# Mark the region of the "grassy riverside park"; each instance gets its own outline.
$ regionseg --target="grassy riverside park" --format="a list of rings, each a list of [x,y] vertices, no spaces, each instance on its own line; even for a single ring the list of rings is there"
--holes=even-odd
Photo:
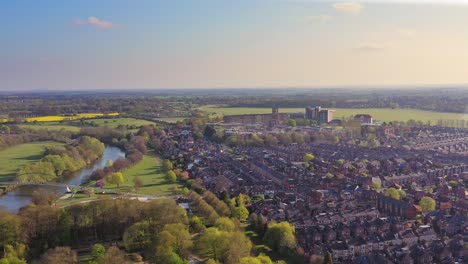
[[[36,161],[42,158],[42,156],[45,150],[45,146],[52,145],[57,145],[61,143],[50,141],[45,141],[43,142],[38,142],[22,144],[9,148],[0,151],[0,159],[1,163],[0,170],[0,181],[6,181],[11,179],[15,177],[18,170],[27,163]]]
[[[431,121],[432,124],[436,124],[438,120],[442,119],[445,120],[461,120],[463,119],[468,120],[468,113],[465,114],[461,113],[451,113],[435,112],[415,109],[403,108],[396,109],[384,108],[327,108],[336,111],[333,113],[333,117],[339,119],[343,117],[349,117],[358,114],[369,114],[373,116],[374,120],[389,122],[392,121],[407,121],[411,119],[424,122]],[[201,110],[210,113],[215,113],[219,115],[231,115],[254,114],[264,114],[271,113],[271,108],[249,108],[239,107],[241,108],[231,107],[204,106],[199,108]],[[304,112],[305,108],[280,108],[279,113],[291,113]]]
[[[173,190],[177,185],[176,183],[172,184],[168,183],[164,180],[165,175],[162,170],[162,159],[150,152],[144,156],[143,160],[122,172],[125,178],[125,182],[118,187],[116,185],[105,182],[105,186],[101,189],[104,191],[109,190],[121,192],[130,192],[134,195],[140,194],[145,195],[164,196],[173,194]],[[70,197],[57,200],[57,206],[59,207],[68,206],[74,204],[81,203],[98,199],[112,199],[113,194],[100,193],[101,190],[96,189],[96,193],[90,197],[83,193],[78,193],[72,198]],[[137,190],[134,189],[134,184],[133,180],[135,176],[140,176],[144,182],[144,186]],[[94,187],[96,182],[92,181],[84,186]]]
[[[147,195],[153,195],[157,196],[162,195],[171,195],[174,188],[178,184],[167,183],[165,180],[165,174],[162,169],[162,159],[155,155],[151,151],[146,155],[145,155],[142,161],[131,167],[123,171],[122,172],[125,179],[124,183],[118,187],[114,184],[105,183],[104,190],[112,190],[122,192],[129,192]],[[137,176],[142,178],[144,185],[136,191],[134,188],[134,184],[133,179]],[[94,182],[92,182],[87,186],[94,186]]]

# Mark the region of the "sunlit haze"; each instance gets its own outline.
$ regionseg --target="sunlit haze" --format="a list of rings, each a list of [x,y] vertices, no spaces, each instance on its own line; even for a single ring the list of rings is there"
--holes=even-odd
[[[116,0],[96,1],[16,1],[3,1],[0,5],[0,90],[87,89],[166,88],[281,87],[376,86],[468,84],[468,6],[465,1],[385,1],[346,2],[299,0],[249,0],[227,1],[211,0],[183,1],[159,1],[153,0],[131,1]]]

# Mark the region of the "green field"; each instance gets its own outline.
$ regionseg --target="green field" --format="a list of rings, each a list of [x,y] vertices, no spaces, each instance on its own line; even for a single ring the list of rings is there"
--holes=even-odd
[[[119,126],[120,125],[127,126],[125,125],[132,126],[136,126],[138,127],[144,125],[150,125],[155,123],[153,122],[139,119],[131,118],[110,118],[106,119],[97,119],[85,120],[88,122],[93,122],[99,126],[107,126],[111,128],[115,128]]]
[[[179,121],[184,121],[182,120],[186,119],[190,117],[167,117],[163,118],[157,118],[154,120],[165,121],[163,122],[173,123],[177,123]]]
[[[411,119],[426,122],[430,120],[432,124],[436,124],[438,120],[461,120],[463,119],[468,120],[468,114],[448,113],[437,112],[427,111],[415,109],[383,109],[379,108],[357,109],[352,109],[336,108],[334,113],[334,117],[337,118],[348,117],[352,115],[360,114],[364,113],[369,114],[373,116],[375,120],[384,121],[407,121]]]
[[[19,145],[6,149],[0,151],[0,181],[4,181],[12,178],[16,176],[16,172],[24,165],[27,163],[36,161],[42,158],[46,145],[55,145],[60,143],[49,141],[46,142],[39,142],[23,144]]]
[[[348,108],[330,108],[331,110],[335,110],[333,117],[339,119],[343,117],[349,117],[356,114],[369,114],[373,116],[374,120],[390,122],[391,121],[407,121],[411,119],[415,120],[419,120],[424,122],[431,121],[432,124],[436,124],[437,121],[441,119],[446,120],[461,120],[463,119],[468,120],[468,114],[448,113],[434,112],[415,109],[397,109],[375,108],[352,109]],[[237,108],[206,106],[198,108],[209,113],[215,113],[219,115],[228,115],[251,114],[260,114],[271,113],[271,108]],[[290,113],[305,112],[304,108],[280,108],[279,113]]]
[[[87,127],[91,126],[87,123],[91,123],[98,126],[107,126],[111,128],[116,128],[120,125],[125,126],[127,125],[131,127],[138,127],[144,125],[149,125],[155,123],[148,121],[139,119],[131,118],[103,118],[101,119],[88,119],[84,120],[84,125],[79,121],[63,122],[44,122],[30,123],[22,124],[21,127],[35,129],[61,130],[62,129],[73,132],[78,132],[83,127]]]
[[[20,127],[25,128],[35,129],[40,130],[38,129],[56,130],[60,130],[65,129],[63,130],[74,132],[78,132],[82,128],[81,127],[74,125],[68,125],[63,123],[55,122],[47,122],[39,123],[40,122],[33,124],[34,123],[21,124]]]
[[[106,184],[104,189],[108,189],[115,190],[123,192],[136,192],[141,194],[150,195],[172,195],[172,190],[178,184],[170,184],[166,183],[164,178],[164,174],[161,167],[162,161],[159,157],[155,156],[151,152],[147,155],[145,155],[142,161],[122,172],[125,177],[125,182],[118,188],[114,185]],[[134,188],[134,184],[133,179],[137,176],[142,178],[145,185],[137,191],[133,190]]]

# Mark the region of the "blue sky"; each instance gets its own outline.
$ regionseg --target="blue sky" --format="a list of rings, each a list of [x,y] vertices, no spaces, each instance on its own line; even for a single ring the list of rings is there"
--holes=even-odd
[[[36,1],[0,1],[0,90],[33,89],[179,88],[256,87],[297,87],[447,84],[468,84],[468,7],[465,1],[416,1],[412,3],[380,0],[363,2],[295,0],[241,0],[231,1],[209,0],[158,0]]]

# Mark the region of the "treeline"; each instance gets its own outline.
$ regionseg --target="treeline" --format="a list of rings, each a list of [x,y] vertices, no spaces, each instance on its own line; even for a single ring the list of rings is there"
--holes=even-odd
[[[467,128],[468,128],[468,120],[462,119],[455,120],[451,119],[446,119],[444,120],[441,119],[437,120],[437,126],[448,127]]]
[[[122,171],[132,166],[141,161],[150,148],[155,150],[156,152],[160,152],[166,147],[161,140],[165,138],[165,131],[159,127],[157,127],[150,125],[146,125],[140,127],[135,136],[133,133],[123,134],[120,130],[105,128],[83,128],[80,132],[81,135],[91,135],[120,148],[126,153],[126,157],[119,159],[102,169],[95,170],[88,180],[99,181],[108,178],[108,176],[113,175],[117,172]],[[163,165],[164,172],[166,173],[166,180],[171,183],[175,182],[178,179],[185,182],[189,176],[188,172],[182,170],[184,162],[183,158],[178,159],[174,159],[175,165],[170,161],[166,160]],[[180,194],[184,194],[188,193],[187,189],[179,189],[175,191]]]
[[[93,95],[76,95],[63,95],[59,96],[49,95],[27,96],[19,96],[15,98],[2,98],[2,112],[18,112],[29,111],[37,115],[58,115],[66,113],[107,112],[125,112],[135,108],[137,104],[150,108],[155,107],[166,106],[164,100],[156,98],[150,100],[143,98],[116,98],[116,97]]]
[[[330,133],[322,133],[322,132],[313,134],[311,133],[305,133],[291,132],[293,133],[286,132],[288,133],[274,134],[262,134],[264,135],[253,134],[249,137],[242,136],[236,135],[232,135],[227,137],[223,137],[219,134],[207,138],[219,143],[222,142],[231,147],[240,145],[261,146],[287,145],[293,143],[301,144],[306,143],[313,142],[317,140],[331,142],[329,143],[335,144],[341,141],[339,137]]]
[[[397,96],[393,95],[359,94],[344,94],[339,96],[329,93],[321,95],[286,95],[266,97],[264,96],[256,96],[237,98],[234,97],[221,99],[214,103],[206,103],[209,104],[217,104],[224,103],[231,107],[267,107],[294,108],[312,106],[332,107],[341,108],[396,108],[400,107],[442,112],[460,113],[464,113],[468,110],[466,103],[468,99],[467,93],[461,95],[455,94],[451,96],[437,95],[430,94],[426,95],[401,95]]]
[[[211,192],[206,190],[194,182],[190,182],[191,188],[193,191],[190,192],[188,196],[189,200],[194,207],[198,210],[197,213],[206,220],[207,225],[212,225],[221,217],[232,217],[242,221],[247,219],[249,215],[249,212],[245,205],[251,200],[248,196],[241,194],[238,196],[231,199],[227,196],[226,196],[224,200],[219,199],[215,194]],[[202,192],[202,195],[198,194]],[[228,195],[226,193],[223,194]]]
[[[231,107],[249,107],[268,108],[272,107],[289,108],[296,108],[301,107],[314,106],[331,107],[336,105],[336,98],[333,96],[329,96],[325,98],[321,99],[317,99],[317,96],[279,96],[277,97],[273,97],[267,98],[263,97],[252,97],[249,101],[249,99],[244,100],[244,98],[238,100],[233,102],[228,105]]]
[[[189,193],[189,199],[192,204],[197,208],[198,212],[206,221],[207,225],[213,225],[220,216],[229,216],[231,213],[229,209],[226,204],[218,199],[214,194],[207,192],[202,196],[197,193],[193,191]],[[204,198],[207,197],[207,199]]]
[[[3,129],[4,133],[0,133],[0,150],[15,146],[21,144],[34,142],[41,141],[55,141],[65,143],[69,143],[74,133],[67,131],[63,130],[57,131],[51,131],[43,129],[37,130],[31,129],[21,128],[15,125],[3,125]]]
[[[133,260],[139,262],[174,264],[186,264],[192,252],[206,259],[206,263],[245,264],[255,263],[272,264],[271,258],[263,255],[252,257],[253,245],[242,229],[238,220],[220,216],[209,229],[195,216],[189,220],[184,209],[169,199],[158,199],[148,202],[139,202],[138,200],[118,199],[101,200],[85,204],[79,204],[61,209],[54,208],[49,205],[52,200],[47,196],[35,200],[36,204],[22,209],[17,215],[0,211],[0,263],[16,263],[21,264],[39,259],[39,263],[78,263],[78,255],[70,248],[83,247],[98,242],[100,243],[122,241],[126,252],[131,254]],[[108,264],[125,263],[129,262],[124,253],[114,247],[106,248],[96,243],[91,250],[90,263]],[[199,229],[191,228],[195,224]],[[279,238],[272,235],[272,239]]]
[[[262,242],[268,246],[267,249],[277,253],[283,257],[287,258],[294,263],[303,263],[304,250],[297,246],[294,226],[287,222],[282,222],[278,223],[274,221],[269,223],[262,215],[254,213],[249,217],[249,210],[245,207],[249,206],[252,200],[249,196],[242,194],[229,199],[229,193],[225,191],[221,192],[220,197],[202,187],[200,184],[194,181],[189,181],[192,190],[188,196],[190,203],[195,209],[195,216],[191,218],[190,225],[191,229],[199,230],[200,222],[212,227],[205,230],[199,239],[202,248],[197,250],[200,255],[215,261],[205,263],[271,263],[269,258],[265,256],[250,257],[246,256],[242,257],[243,251],[248,251],[252,246],[251,241],[244,239],[245,235],[241,236],[233,233],[239,230],[240,221],[249,220],[251,228],[256,234],[255,242]],[[227,247],[234,247],[237,254],[242,255],[234,261],[229,257],[231,253],[229,249],[225,248],[223,243],[227,243]],[[242,241],[242,246],[230,244],[229,239],[234,239]],[[256,196],[254,200],[261,200],[264,198]],[[219,254],[225,250],[225,253]]]
[[[10,113],[12,117],[25,114],[24,113],[36,115],[55,115],[100,112],[116,112],[132,114],[145,113],[156,113],[165,114],[173,112],[175,108],[180,109],[187,109],[182,105],[177,105],[171,104],[163,98],[155,96],[139,96],[132,95],[124,96],[121,92],[113,94],[79,94],[43,95],[0,96],[0,113]]]
[[[26,164],[21,168],[17,174],[17,180],[25,182],[47,182],[54,181],[63,176],[64,174],[76,171],[89,165],[96,161],[103,153],[105,148],[104,144],[97,139],[86,136],[84,136],[77,139],[75,143],[63,146],[46,146],[45,156],[40,161]]]
[[[250,201],[250,197],[241,194],[237,197],[230,199],[227,195],[224,200],[219,199],[215,194],[205,189],[195,182],[191,182],[191,188],[192,190],[188,196],[190,203],[195,210],[195,214],[190,221],[190,229],[201,233],[196,241],[195,250],[199,255],[207,259],[205,263],[248,264],[255,263],[271,264],[273,263],[269,257],[264,255],[260,255],[256,257],[251,257],[251,252],[253,248],[253,244],[245,234],[239,220],[244,220],[248,218],[249,213],[245,206],[246,202]],[[206,229],[205,225],[210,227]]]
[[[432,111],[447,112],[458,113],[466,113],[467,107],[468,96],[465,92],[465,94],[456,94],[452,96],[440,95],[426,95],[404,96],[395,96],[388,99],[399,104],[400,107],[408,108],[412,108],[425,110]]]
[[[90,180],[97,181],[104,179],[113,173],[121,171],[134,165],[142,160],[144,155],[147,153],[146,140],[141,136],[133,136],[124,146],[124,150],[126,154],[126,158],[121,158],[115,161],[111,164],[102,169],[98,169],[94,171],[90,177]]]
[[[90,241],[116,241],[124,239],[124,244],[129,252],[141,250],[147,245],[153,249],[163,243],[170,244],[172,240],[159,241],[163,232],[170,228],[169,224],[176,225],[176,230],[188,230],[188,221],[185,211],[172,200],[166,199],[159,199],[144,203],[136,200],[121,199],[117,200],[105,200],[71,206],[60,210],[49,206],[47,202],[43,203],[39,202],[35,205],[23,209],[16,215],[0,211],[0,246],[1,252],[8,246],[26,245],[29,250],[29,257],[34,258],[42,254],[46,249],[61,246],[79,246],[88,245]],[[153,260],[158,263],[170,263],[156,260],[156,256],[160,260],[165,256],[157,256],[153,250],[145,253],[145,258]],[[143,234],[148,240],[148,245],[135,236],[141,234],[142,228],[146,228]],[[175,253],[168,251],[161,255]]]
[[[126,153],[126,156],[115,161],[104,168],[95,170],[89,178],[88,180],[99,181],[104,179],[108,176],[126,169],[141,161],[148,150],[148,144],[149,138],[140,135],[143,128],[140,129],[136,136],[132,133],[125,133],[120,130],[107,127],[87,127],[80,130],[79,135],[86,135],[95,137],[107,144],[118,147]],[[147,126],[152,129],[152,126]]]
[[[122,131],[104,126],[105,127],[85,127],[80,129],[78,136],[88,136],[96,138],[106,144],[113,145],[119,147],[124,147],[128,142],[131,136],[130,134],[124,134]]]

